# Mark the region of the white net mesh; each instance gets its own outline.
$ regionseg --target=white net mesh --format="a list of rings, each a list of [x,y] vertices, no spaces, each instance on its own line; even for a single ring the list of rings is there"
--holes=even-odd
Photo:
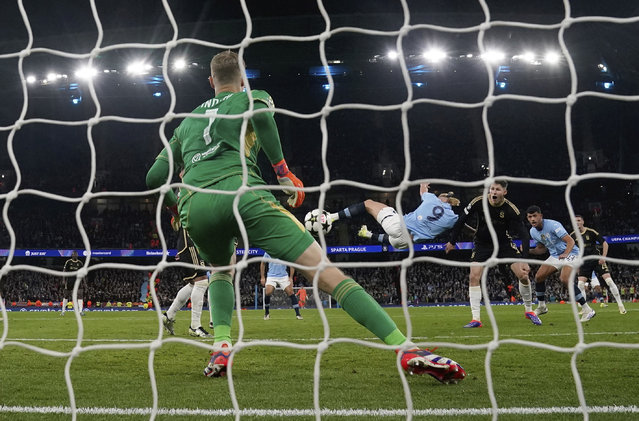
[[[175,78],[169,74],[171,52],[187,45],[213,50],[238,49],[241,56],[264,43],[301,44],[306,52],[317,53],[326,74],[328,92],[321,110],[307,113],[281,108],[274,110],[278,115],[319,123],[321,134],[321,163],[323,183],[307,186],[307,192],[318,194],[318,208],[326,207],[328,190],[346,186],[397,195],[396,204],[400,213],[405,192],[426,178],[410,152],[416,148],[411,137],[411,111],[421,107],[428,110],[480,111],[478,130],[485,136],[487,177],[473,181],[428,177],[430,182],[462,188],[483,188],[484,194],[497,176],[512,182],[560,189],[570,216],[574,216],[571,194],[575,187],[588,180],[613,179],[632,181],[639,177],[630,171],[579,173],[573,138],[573,109],[581,101],[592,98],[610,101],[638,102],[639,94],[615,94],[579,88],[579,73],[566,42],[566,33],[579,24],[600,23],[637,28],[639,16],[611,17],[592,13],[576,17],[571,10],[577,5],[563,0],[563,18],[544,24],[519,21],[515,15],[509,20],[495,20],[490,2],[482,0],[472,5],[484,18],[468,26],[467,13],[460,13],[459,25],[447,26],[416,21],[407,0],[395,2],[399,23],[392,20],[379,26],[391,29],[371,29],[348,25],[336,26],[322,1],[318,1],[315,17],[320,17],[325,28],[311,35],[253,35],[261,21],[252,19],[250,7],[242,0],[241,7],[247,29],[241,40],[217,42],[184,37],[174,16],[175,5],[163,0],[163,18],[173,30],[169,40],[156,43],[143,42],[109,43],[105,40],[102,5],[93,0],[89,3],[97,34],[94,46],[89,52],[73,53],[60,49],[34,46],[34,27],[23,1],[16,2],[29,40],[15,51],[0,54],[0,60],[16,63],[24,101],[15,122],[0,128],[7,136],[7,155],[15,173],[15,187],[0,196],[3,201],[3,220],[10,239],[8,256],[0,271],[0,280],[14,272],[24,270],[54,276],[64,275],[58,270],[13,263],[16,246],[15,224],[9,216],[9,209],[23,196],[33,196],[74,205],[77,227],[88,255],[81,270],[71,274],[75,281],[72,300],[76,302],[80,281],[94,271],[113,269],[152,272],[151,280],[169,266],[166,237],[160,228],[159,240],[164,253],[159,264],[143,266],[117,262],[93,264],[91,241],[81,217],[84,207],[92,201],[114,197],[137,197],[159,192],[119,191],[97,191],[93,188],[99,181],[95,136],[96,126],[116,122],[138,126],[155,125],[164,146],[168,145],[164,127],[172,121],[190,115],[176,112]],[[428,342],[427,346],[486,351],[485,370],[490,407],[473,409],[414,409],[412,391],[405,377],[401,377],[406,405],[402,410],[325,410],[320,403],[320,375],[322,355],[334,344],[351,343],[372,348],[390,349],[379,342],[330,337],[329,323],[320,305],[324,336],[315,343],[306,345],[283,341],[244,341],[243,313],[238,312],[239,327],[233,355],[255,346],[280,346],[317,352],[313,374],[313,409],[265,410],[244,408],[238,403],[232,370],[228,370],[228,387],[233,407],[218,410],[162,409],[157,388],[154,361],[156,351],[171,342],[207,349],[208,344],[163,336],[157,295],[152,287],[150,292],[157,309],[158,339],[149,342],[89,345],[84,336],[84,323],[78,314],[76,345],[71,352],[56,352],[18,340],[7,340],[11,324],[4,302],[0,300],[3,322],[0,350],[15,347],[66,360],[65,379],[70,406],[47,408],[7,406],[0,400],[0,415],[22,411],[41,413],[72,414],[73,419],[82,414],[149,415],[152,419],[159,415],[233,415],[237,417],[257,415],[323,416],[332,415],[360,417],[383,416],[491,415],[496,419],[498,414],[577,413],[587,418],[589,413],[608,412],[638,413],[639,409],[631,405],[588,408],[576,360],[587,350],[598,347],[639,349],[636,343],[585,342],[583,326],[576,322],[576,341],[572,346],[562,347],[519,339],[503,339],[491,306],[486,306],[494,339],[472,346],[454,341]],[[428,32],[459,37],[475,36],[478,52],[485,56],[489,51],[488,34],[503,28],[556,33],[555,41],[569,73],[569,86],[560,97],[497,93],[501,83],[511,83],[488,60],[479,61],[484,68],[483,93],[474,100],[436,99],[415,94],[420,82],[414,82],[409,52],[405,51],[414,34]],[[90,78],[87,84],[90,99],[96,112],[88,119],[47,119],[28,116],[30,97],[25,59],[40,54],[85,61],[91,68],[100,56],[129,49],[162,52],[162,74],[170,101],[164,116],[150,118],[128,117],[104,111],[95,85]],[[401,179],[389,187],[336,178],[328,164],[332,133],[328,130],[328,120],[341,113],[362,110],[383,113],[399,113],[402,133],[403,167]],[[565,129],[562,138],[569,159],[561,159],[565,176],[558,180],[544,178],[543,171],[509,176],[495,172],[502,163],[495,162],[495,145],[489,112],[502,104],[520,103],[562,106]],[[568,354],[579,401],[579,406],[556,408],[501,408],[494,389],[492,358],[496,351],[506,345],[519,345]],[[17,131],[38,125],[46,125],[85,128],[90,168],[80,196],[65,196],[34,188],[22,188],[25,172],[15,152]],[[379,97],[369,103],[352,103],[336,100],[336,81],[331,73],[327,43],[346,35],[390,39],[396,50],[401,79],[405,86],[406,96],[401,102],[380,105]],[[77,408],[70,371],[73,361],[81,355],[102,350],[110,351],[120,349],[148,349],[148,370],[153,397],[151,408]],[[419,254],[412,250],[401,261],[336,263],[341,267],[358,269],[368,267],[399,268],[403,311],[408,339],[414,336],[407,303],[407,273],[414,264],[426,263],[467,268],[470,264]],[[236,291],[241,291],[241,272],[258,260],[245,253],[237,264]],[[524,167],[529,155],[525,151],[519,156],[512,157],[513,164]],[[610,262],[635,268],[638,261],[614,258]],[[156,226],[162,227],[162,206],[155,207]],[[178,185],[166,183],[159,191],[161,200],[169,189]],[[493,257],[486,266],[494,266],[504,261]],[[485,270],[482,285],[484,296],[488,294]],[[320,268],[333,264],[325,257]],[[243,305],[238,293],[236,305],[239,309]],[[320,295],[316,286],[309,298]],[[452,165],[471,166],[470,162],[459,162]],[[274,190],[281,190],[280,186],[269,186]],[[323,236],[319,242],[326,247]],[[499,11],[503,4],[494,7]]]

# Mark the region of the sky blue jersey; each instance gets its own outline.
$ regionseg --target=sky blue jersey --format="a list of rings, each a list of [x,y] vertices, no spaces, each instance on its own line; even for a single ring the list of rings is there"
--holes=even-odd
[[[563,253],[566,248],[566,243],[561,239],[565,236],[569,234],[560,222],[550,219],[543,219],[543,228],[540,230],[532,226],[530,230],[530,235],[533,240],[544,245],[548,249],[551,256],[557,257]],[[579,253],[579,249],[576,244],[571,251],[570,255],[576,255]]]
[[[422,202],[415,211],[404,215],[404,220],[408,230],[416,242],[433,239],[443,232],[453,227],[459,216],[453,212],[450,204],[442,202],[439,198],[432,193],[426,192],[422,194]]]
[[[279,278],[284,277],[288,277],[289,275],[288,269],[286,265],[278,263],[266,262],[268,266],[267,277],[277,277]],[[270,258],[272,257],[265,252],[264,255],[265,258]]]

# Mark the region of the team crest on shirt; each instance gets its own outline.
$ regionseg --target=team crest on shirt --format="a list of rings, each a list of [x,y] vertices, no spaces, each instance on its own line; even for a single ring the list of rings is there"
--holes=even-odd
[[[499,217],[503,219],[504,217],[505,219],[505,214],[503,210],[501,212],[500,210]]]
[[[589,241],[590,240],[589,235],[586,235],[584,238],[586,238],[584,239]]]

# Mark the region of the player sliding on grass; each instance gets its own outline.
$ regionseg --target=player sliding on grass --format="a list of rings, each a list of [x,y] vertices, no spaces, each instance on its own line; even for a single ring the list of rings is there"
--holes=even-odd
[[[416,210],[403,216],[403,220],[406,227],[406,231],[402,229],[402,219],[395,209],[383,203],[369,199],[350,206],[336,213],[329,214],[332,222],[342,219],[358,217],[367,213],[377,220],[386,234],[376,234],[368,230],[367,226],[363,224],[358,233],[358,236],[375,240],[383,244],[390,244],[397,249],[403,249],[409,246],[408,236],[416,243],[434,239],[440,234],[453,227],[458,218],[450,206],[458,206],[460,202],[452,192],[442,193],[437,196],[429,191],[429,183],[421,183],[420,188],[420,195],[422,202]]]
[[[203,103],[192,112],[209,118],[186,118],[175,131],[170,141],[170,146],[176,166],[185,165],[183,183],[212,191],[206,193],[183,189],[179,203],[181,222],[197,246],[202,258],[214,266],[227,266],[234,252],[234,237],[241,235],[234,209],[238,213],[246,230],[251,246],[262,248],[273,257],[305,267],[297,269],[308,279],[313,281],[324,251],[293,215],[282,207],[270,191],[261,187],[267,185],[260,175],[257,162],[258,152],[263,148],[292,207],[299,207],[304,199],[303,184],[288,168],[283,156],[277,127],[271,110],[274,106],[271,97],[265,91],[253,90],[250,98],[244,87],[238,55],[227,51],[217,54],[211,61],[210,85],[215,91],[215,97]],[[318,287],[333,296],[345,311],[384,342],[401,352],[401,365],[406,371],[416,374],[428,374],[443,382],[455,382],[465,378],[465,372],[460,365],[449,359],[418,348],[407,340],[381,306],[358,284],[335,267],[329,266],[318,273]],[[231,324],[235,298],[231,273],[227,270],[217,270],[211,276],[208,299],[212,306],[215,342],[209,364],[204,369],[204,375],[215,377],[225,375],[231,348]],[[166,182],[168,174],[168,151],[163,149],[146,177],[149,188],[155,188]],[[252,106],[256,113],[246,121],[244,138],[240,139],[244,113]],[[241,154],[249,170],[245,180],[242,176]],[[257,189],[238,191],[244,183]],[[213,193],[215,189],[229,194]]]

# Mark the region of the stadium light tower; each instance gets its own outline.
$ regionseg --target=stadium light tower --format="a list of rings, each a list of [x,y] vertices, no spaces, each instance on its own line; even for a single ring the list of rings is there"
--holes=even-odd
[[[387,57],[392,60],[396,60],[398,57],[398,53],[395,51],[390,51],[387,53]]]

